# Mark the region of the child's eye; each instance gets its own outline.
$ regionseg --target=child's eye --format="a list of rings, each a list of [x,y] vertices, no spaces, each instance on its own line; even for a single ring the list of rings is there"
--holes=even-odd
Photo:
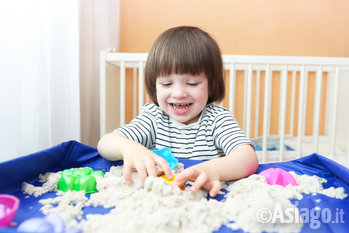
[[[173,83],[162,83],[161,85],[165,87],[167,87],[171,85]]]
[[[198,85],[198,83],[188,83],[189,86],[194,86]]]

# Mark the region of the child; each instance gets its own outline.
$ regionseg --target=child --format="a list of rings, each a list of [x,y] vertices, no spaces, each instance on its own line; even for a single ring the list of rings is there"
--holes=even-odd
[[[102,137],[97,146],[100,155],[110,160],[124,160],[124,176],[127,183],[132,183],[131,170],[136,169],[143,184],[148,175],[157,176],[156,165],[160,166],[169,180],[173,176],[167,162],[150,150],[166,147],[170,148],[175,157],[193,159],[208,160],[186,169],[175,177],[175,184],[179,186],[189,180],[194,182],[191,189],[194,193],[202,187],[207,189],[212,197],[216,196],[221,187],[221,181],[234,180],[242,178],[254,173],[258,166],[258,160],[251,141],[244,135],[235,119],[227,109],[213,105],[214,102],[221,101],[224,97],[223,63],[218,45],[209,34],[196,27],[181,26],[169,29],[161,34],[154,43],[149,53],[145,69],[145,78],[147,91],[154,104],[145,104],[142,113],[128,124]]]

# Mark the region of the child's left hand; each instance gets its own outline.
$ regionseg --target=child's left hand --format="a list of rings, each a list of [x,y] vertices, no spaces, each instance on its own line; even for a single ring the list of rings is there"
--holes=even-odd
[[[193,181],[194,183],[191,188],[192,192],[196,192],[202,187],[209,190],[209,194],[212,198],[217,195],[221,188],[221,181],[235,180],[243,178],[255,173],[258,167],[258,159],[256,154],[252,146],[247,144],[244,144],[237,147],[233,150],[229,156],[225,156],[207,161],[188,168],[176,176],[175,180],[175,184],[179,186],[183,184],[187,181]]]
[[[191,188],[191,192],[196,192],[202,187],[208,190],[211,197],[213,197],[217,195],[221,188],[221,183],[219,179],[219,175],[215,174],[215,170],[209,167],[207,163],[202,163],[188,168],[179,174],[178,173],[175,177],[175,185],[179,187],[188,181],[193,181],[194,183]]]

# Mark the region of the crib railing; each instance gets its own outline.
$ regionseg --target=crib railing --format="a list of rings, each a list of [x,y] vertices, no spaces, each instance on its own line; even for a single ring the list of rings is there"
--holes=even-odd
[[[349,117],[349,108],[345,108],[346,94],[345,90],[340,92],[342,85],[349,85],[349,58],[301,57],[223,55],[227,94],[225,99],[219,104],[231,110],[248,137],[262,139],[261,151],[257,151],[259,158],[261,162],[282,161],[293,159],[316,152],[324,155],[343,163],[349,162],[349,122],[342,119]],[[149,101],[144,89],[144,70],[147,54],[141,53],[117,53],[103,50],[100,55],[100,136],[126,123],[138,114],[145,103]],[[277,151],[270,151],[268,143],[271,136],[277,137]],[[287,151],[286,142],[290,139],[294,141],[292,151]],[[325,151],[318,149],[324,139],[327,150]],[[340,141],[336,137],[340,136]]]

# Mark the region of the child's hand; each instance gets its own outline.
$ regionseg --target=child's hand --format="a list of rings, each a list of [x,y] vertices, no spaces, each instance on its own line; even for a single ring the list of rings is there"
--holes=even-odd
[[[169,179],[172,179],[172,173],[168,164],[165,160],[148,149],[142,145],[134,141],[125,138],[121,133],[117,132],[113,132],[105,135],[102,137],[97,146],[98,151],[102,157],[112,161],[124,160],[124,164],[123,171],[126,182],[130,184],[132,183],[131,172],[134,169],[136,169],[140,177],[143,186],[145,180],[148,175],[157,176],[157,170],[156,165],[160,166],[165,174]]]
[[[179,174],[176,175],[175,180],[175,185],[180,186],[184,184],[185,182],[189,181],[193,181],[194,183],[191,188],[192,192],[196,192],[202,187],[208,190],[211,197],[213,197],[217,195],[221,188],[221,182],[220,182],[218,174],[215,174],[214,170],[210,169],[209,166],[205,166],[208,164],[203,163],[188,168]]]
[[[156,177],[158,172],[156,167],[157,165],[161,167],[165,174],[169,179],[172,179],[172,173],[167,161],[141,145],[136,143],[131,146],[123,150],[123,156],[124,162],[123,171],[125,180],[128,184],[132,184],[131,171],[134,169],[136,169],[140,178],[142,185],[144,185],[144,182],[147,176],[152,176]]]

